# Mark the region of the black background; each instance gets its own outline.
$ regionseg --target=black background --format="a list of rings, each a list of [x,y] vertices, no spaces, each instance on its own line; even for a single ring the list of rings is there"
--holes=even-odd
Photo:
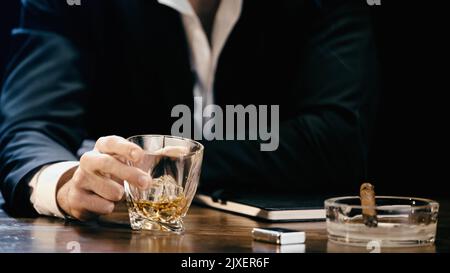
[[[370,155],[369,180],[376,185],[378,194],[395,194],[421,196],[448,196],[447,158],[448,122],[446,94],[449,90],[448,48],[449,49],[448,11],[445,6],[445,1],[432,1],[382,0],[382,6],[371,6],[382,78],[382,95],[376,127],[376,133]],[[9,49],[8,35],[12,27],[16,25],[19,19],[19,0],[14,0],[2,1],[0,9],[0,71],[2,75],[6,60],[6,53]]]
[[[378,118],[376,136],[371,155],[371,176],[378,185],[378,193],[424,196],[431,195],[449,196],[447,171],[448,167],[447,150],[448,132],[448,107],[445,94],[449,91],[448,78],[449,43],[448,38],[448,10],[444,1],[426,1],[384,0],[381,7],[372,7],[382,78],[382,98]]]

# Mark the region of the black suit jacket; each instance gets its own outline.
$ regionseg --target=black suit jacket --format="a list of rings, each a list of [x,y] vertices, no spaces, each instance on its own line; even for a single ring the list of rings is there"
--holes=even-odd
[[[169,134],[174,120],[170,115],[173,106],[179,104],[193,105],[192,91],[195,78],[190,67],[187,43],[179,14],[171,8],[161,5],[155,0],[114,0],[82,1],[82,6],[70,6],[59,0],[23,0],[21,25],[13,33],[15,52],[1,92],[0,167],[0,186],[8,206],[18,213],[32,212],[27,181],[42,165],[69,160],[77,160],[75,153],[83,140],[113,134],[125,136],[148,133]],[[366,170],[369,138],[376,92],[376,69],[369,15],[363,0],[294,0],[290,1],[244,0],[243,12],[220,57],[215,84],[215,103],[219,105],[281,105],[280,147],[275,152],[261,152],[258,141],[219,141],[206,143],[201,186],[204,190],[231,189],[277,189],[291,192],[348,190],[355,191]]]

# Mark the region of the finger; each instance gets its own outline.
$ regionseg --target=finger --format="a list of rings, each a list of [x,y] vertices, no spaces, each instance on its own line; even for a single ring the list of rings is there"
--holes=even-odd
[[[124,181],[116,177],[109,174],[108,173],[107,177],[118,183],[123,186],[124,185]],[[111,155],[119,161],[124,164],[128,164],[126,158],[122,157],[124,156],[113,155]],[[136,165],[135,167],[137,167]]]
[[[116,155],[120,157],[124,158],[130,161],[137,162],[141,160],[144,155],[144,151],[137,145],[121,137],[117,136],[108,136],[106,137],[102,137],[98,139],[95,146],[95,150],[99,151],[100,153],[104,153],[112,155]]]
[[[93,193],[86,191],[80,190],[76,192],[76,196],[77,203],[74,207],[74,211],[82,215],[88,215],[91,213],[98,215],[104,215],[112,213],[115,207],[114,202],[109,201]]]
[[[124,190],[123,186],[109,178],[96,175],[92,175],[88,180],[83,180],[81,187],[86,190],[90,191],[98,195],[103,198],[113,202],[117,202],[121,200],[124,194]]]
[[[126,165],[111,156],[93,151],[85,153],[80,160],[80,166],[85,170],[91,174],[95,175],[102,174],[108,174],[121,180],[125,180],[137,187],[145,189],[151,181],[151,177],[143,171],[137,168]]]

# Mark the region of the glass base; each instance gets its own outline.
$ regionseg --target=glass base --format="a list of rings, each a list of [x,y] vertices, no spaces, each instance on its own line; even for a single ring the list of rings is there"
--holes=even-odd
[[[365,248],[371,245],[377,244],[376,245],[382,248],[392,248],[411,247],[428,246],[433,245],[435,241],[435,236],[418,239],[409,239],[399,240],[381,239],[373,240],[358,238],[352,238],[347,236],[343,236],[328,234],[328,241],[336,244],[352,246],[359,247],[363,247]]]
[[[395,222],[396,218],[390,218],[391,222],[387,222],[386,218],[379,218],[386,222],[379,222],[377,227],[375,228],[368,227],[361,222],[354,223],[342,222],[336,222],[328,221],[327,226],[328,236],[329,240],[336,243],[354,246],[360,246],[365,247],[372,244],[387,248],[400,247],[407,247],[428,246],[434,243],[435,239],[437,223],[427,224],[410,224],[409,222],[403,223]]]
[[[163,232],[167,233],[168,232],[180,234],[184,232],[183,220],[181,220],[171,223],[165,223],[155,222],[147,218],[145,218],[138,214],[134,212],[130,211],[129,213],[130,219],[130,225],[133,230],[145,230],[159,232]]]

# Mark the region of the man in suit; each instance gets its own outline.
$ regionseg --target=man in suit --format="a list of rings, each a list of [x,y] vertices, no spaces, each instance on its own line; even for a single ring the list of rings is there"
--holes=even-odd
[[[20,214],[39,214],[61,217],[70,216],[83,220],[110,213],[123,194],[122,180],[126,180],[138,186],[144,186],[151,180],[146,174],[117,160],[117,156],[136,161],[142,157],[142,150],[122,137],[145,133],[169,134],[174,120],[170,114],[174,106],[181,104],[194,108],[194,96],[203,98],[206,105],[215,104],[225,109],[225,105],[280,105],[279,146],[276,151],[264,152],[260,150],[260,141],[204,141],[205,149],[201,188],[206,191],[233,191],[245,189],[302,193],[320,191],[353,190],[365,175],[376,93],[376,64],[369,17],[365,1],[351,0],[284,0],[280,1],[258,0],[136,0],[80,1],[80,5],[70,5],[65,0],[22,0],[22,23],[13,33],[15,52],[1,92],[0,167],[1,190],[11,211]],[[78,157],[77,152],[85,139],[97,139],[94,149]]]

